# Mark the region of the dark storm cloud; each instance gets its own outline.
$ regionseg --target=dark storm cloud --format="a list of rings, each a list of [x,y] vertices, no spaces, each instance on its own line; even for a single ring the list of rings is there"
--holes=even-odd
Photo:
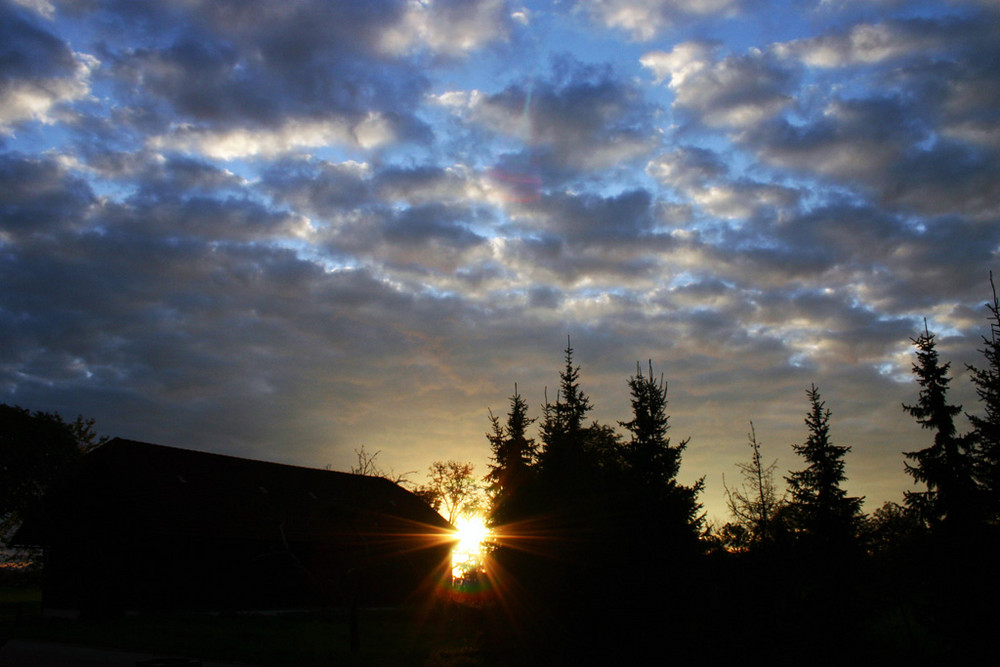
[[[1000,29],[996,29],[988,38],[976,44],[975,54],[942,73],[947,83],[941,100],[946,132],[960,139],[995,150],[1000,150],[1000,78],[1000,47],[996,46],[1000,38]]]
[[[656,231],[659,222],[653,196],[647,190],[637,189],[609,196],[586,193],[560,193],[545,196],[535,202],[520,207],[507,229],[502,256],[523,278],[544,283],[553,282],[565,287],[590,279],[596,284],[609,286],[620,280],[624,285],[657,279],[663,260],[659,253],[669,252],[678,245],[675,240]]]
[[[835,341],[850,343],[850,354],[878,356],[884,349],[897,343],[912,328],[912,321],[907,318],[884,318],[880,313],[858,304],[851,293],[847,289],[837,290],[826,288],[808,288],[795,290],[774,290],[761,294],[754,299],[756,321],[766,325],[797,327],[823,331]]]

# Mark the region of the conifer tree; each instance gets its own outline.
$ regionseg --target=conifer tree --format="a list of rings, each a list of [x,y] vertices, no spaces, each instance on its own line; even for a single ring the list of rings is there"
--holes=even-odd
[[[910,339],[915,344],[917,360],[911,367],[920,387],[917,403],[911,405],[903,404],[903,408],[924,428],[934,432],[934,443],[921,450],[903,453],[910,462],[905,463],[906,471],[918,482],[926,483],[926,491],[905,491],[905,503],[931,525],[946,524],[955,527],[965,525],[976,512],[976,489],[973,474],[972,438],[957,434],[954,419],[962,410],[961,406],[948,403],[947,391],[951,379],[948,375],[950,363],[940,364],[934,335],[929,333],[925,323],[925,332],[915,339]]]
[[[691,487],[680,484],[677,479],[681,463],[681,456],[690,439],[685,439],[673,446],[668,435],[670,417],[666,414],[668,386],[662,376],[657,380],[654,376],[650,360],[648,377],[637,364],[636,374],[628,380],[633,416],[632,420],[618,423],[631,434],[631,440],[625,447],[626,480],[633,486],[632,494],[639,497],[648,510],[661,515],[655,518],[666,522],[666,529],[686,527],[696,530],[701,525],[700,506],[696,498],[703,488],[704,478]]]
[[[667,385],[662,376],[658,382],[653,378],[652,365],[649,361],[649,376],[644,376],[638,362],[636,366],[636,374],[628,379],[633,415],[632,421],[618,423],[631,434],[631,440],[626,451],[628,464],[638,480],[645,486],[656,486],[665,484],[674,479],[679,470],[681,453],[689,440],[685,440],[672,447],[667,432],[669,428],[669,418],[666,413],[667,397]]]
[[[514,393],[510,398],[510,407],[505,425],[499,417],[490,412],[491,430],[487,435],[492,451],[490,470],[486,477],[491,498],[491,522],[496,525],[515,519],[518,495],[527,483],[537,456],[537,446],[533,438],[528,437],[527,429],[536,420],[527,416],[527,404],[519,393],[516,384]]]
[[[831,440],[829,423],[831,412],[825,405],[816,386],[812,385],[806,392],[810,402],[810,409],[804,421],[808,430],[808,436],[804,444],[792,444],[793,450],[807,462],[807,467],[786,477],[789,487],[792,515],[798,529],[807,537],[829,545],[845,545],[854,540],[861,517],[861,506],[863,498],[849,497],[841,486],[846,477],[844,457],[850,451],[850,447],[834,445]]]
[[[982,488],[989,516],[995,520],[1000,518],[1000,306],[991,271],[990,280],[994,302],[986,304],[989,311],[990,335],[982,337],[984,347],[980,351],[986,362],[985,369],[967,365],[983,411],[982,416],[967,414],[972,425],[976,449],[975,474]]]
[[[549,403],[547,399],[544,405],[540,430],[542,448],[539,454],[539,462],[543,472],[551,479],[565,480],[581,472],[584,462],[583,458],[585,434],[584,421],[592,406],[589,398],[580,390],[579,377],[580,367],[573,365],[573,349],[568,336],[565,352],[565,366],[560,375],[560,387],[555,404]]]

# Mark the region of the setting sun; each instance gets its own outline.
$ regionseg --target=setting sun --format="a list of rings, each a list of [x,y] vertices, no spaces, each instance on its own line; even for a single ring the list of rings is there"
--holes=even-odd
[[[485,524],[484,517],[480,515],[459,518],[456,528],[459,540],[452,553],[452,573],[454,578],[460,578],[470,572],[482,568],[484,545],[490,534],[490,530]]]

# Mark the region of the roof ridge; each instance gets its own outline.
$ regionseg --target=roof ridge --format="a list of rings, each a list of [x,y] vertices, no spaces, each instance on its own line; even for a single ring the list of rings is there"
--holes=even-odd
[[[399,484],[387,478],[343,471],[279,462],[202,450],[161,444],[121,437],[115,437],[89,453],[95,453],[118,443],[126,443],[130,446],[137,445],[144,447],[164,450],[181,452],[222,459],[246,462],[270,466],[274,466],[323,473],[329,473],[363,479],[382,480],[400,488],[404,488]]]

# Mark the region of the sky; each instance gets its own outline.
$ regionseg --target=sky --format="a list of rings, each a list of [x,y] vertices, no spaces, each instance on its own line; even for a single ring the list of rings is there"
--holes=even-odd
[[[536,417],[557,391],[568,336],[594,418],[609,426],[631,419],[627,381],[639,362],[667,380],[672,442],[690,438],[679,475],[686,484],[705,476],[702,501],[711,520],[726,521],[724,485],[736,483],[752,420],[765,460],[777,460],[780,475],[804,467],[790,446],[805,440],[806,391],[814,382],[830,410],[832,442],[849,447],[846,489],[873,509],[913,488],[901,455],[932,442],[901,406],[916,399],[912,339],[927,325],[952,373],[952,400],[978,411],[965,363],[981,364],[992,269],[1000,267],[1000,1],[854,0],[579,0],[574,2],[245,0],[5,0],[0,3],[0,402],[95,419],[102,434],[291,464],[347,470],[363,446],[382,467],[421,483],[432,460],[458,459],[487,472],[489,411],[505,416],[515,384]]]

